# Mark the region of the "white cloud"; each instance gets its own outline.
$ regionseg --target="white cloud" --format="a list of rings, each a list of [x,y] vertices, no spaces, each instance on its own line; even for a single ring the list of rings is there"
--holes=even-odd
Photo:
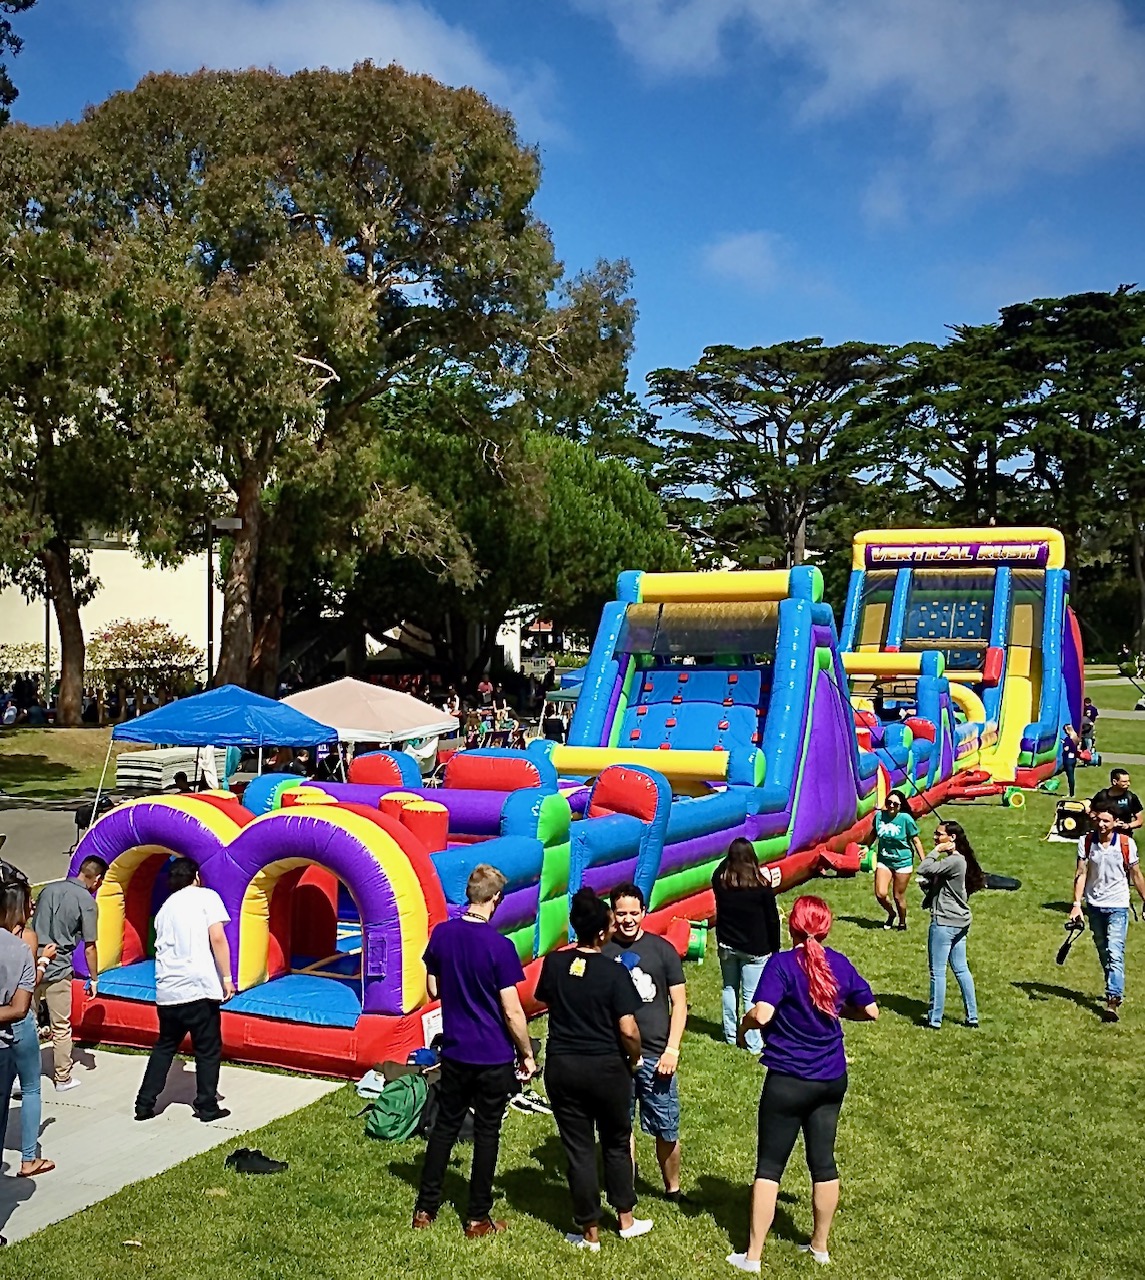
[[[453,86],[471,86],[486,94],[493,102],[512,111],[525,136],[552,136],[560,131],[548,117],[551,78],[543,68],[506,68],[495,62],[468,31],[447,22],[415,0],[197,0],[129,0],[127,60],[141,72],[149,70],[192,71],[204,66],[215,68],[273,67],[285,74],[304,68],[346,69],[367,58],[382,66],[394,61],[410,72],[425,73]]]
[[[581,9],[607,16],[623,44],[645,68],[665,74],[710,72],[720,66],[723,49],[746,28],[777,54],[788,55],[803,72],[799,116],[814,124],[878,108],[922,129],[923,143],[904,156],[914,168],[923,167],[928,187],[938,180],[963,191],[1007,183],[1033,171],[1060,171],[1145,139],[1145,31],[1131,19],[1128,0],[829,0],[573,0]],[[867,198],[876,206],[884,193],[875,190]]]
[[[786,249],[782,236],[766,231],[757,230],[722,235],[704,247],[701,252],[701,263],[706,274],[756,293],[770,293],[784,281]]]

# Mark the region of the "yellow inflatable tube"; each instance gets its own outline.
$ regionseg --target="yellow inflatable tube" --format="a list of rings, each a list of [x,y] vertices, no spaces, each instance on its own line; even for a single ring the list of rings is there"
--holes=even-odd
[[[848,675],[864,675],[872,677],[917,676],[921,673],[922,654],[917,652],[898,653],[880,652],[843,652],[841,656],[844,669]],[[943,674],[945,667],[944,656],[939,652],[938,674]]]
[[[727,778],[728,753],[714,751],[627,749],[555,745],[551,753],[552,763],[560,773],[582,776],[595,776],[611,765],[618,764],[639,766],[657,771],[671,781],[715,781]]]
[[[951,683],[949,687],[950,698],[956,707],[963,712],[968,722],[972,722],[985,724],[987,720],[987,714],[983,702],[974,691],[961,684]]]
[[[788,598],[790,594],[790,572],[786,570],[761,570],[757,571],[739,571],[644,573],[640,580],[641,603],[651,604],[674,603],[747,603],[772,602]],[[815,598],[820,599],[823,591],[819,583]]]

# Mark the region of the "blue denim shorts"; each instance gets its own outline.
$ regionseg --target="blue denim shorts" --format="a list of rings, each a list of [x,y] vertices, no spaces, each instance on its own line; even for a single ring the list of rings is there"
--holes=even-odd
[[[669,1076],[657,1075],[655,1070],[657,1057],[646,1058],[634,1077],[634,1091],[631,1114],[635,1117],[636,1105],[639,1100],[640,1126],[644,1133],[667,1142],[678,1141],[680,1121],[680,1107],[676,1074]]]

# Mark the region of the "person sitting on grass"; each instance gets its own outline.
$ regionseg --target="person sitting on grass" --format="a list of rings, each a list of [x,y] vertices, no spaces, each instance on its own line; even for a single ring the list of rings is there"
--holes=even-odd
[[[956,821],[948,820],[938,825],[934,831],[935,847],[918,867],[919,882],[924,894],[923,909],[929,909],[932,917],[928,938],[930,990],[927,1026],[940,1030],[944,1011],[947,964],[954,973],[963,998],[967,1027],[977,1028],[979,1024],[974,981],[967,962],[966,942],[972,918],[967,898],[985,887],[984,876],[962,825]]]
[[[877,845],[877,862],[874,881],[874,893],[879,904],[888,915],[883,928],[904,931],[907,926],[907,907],[906,894],[912,874],[914,856],[924,857],[917,825],[909,810],[906,798],[901,791],[893,790],[887,794],[883,809],[875,812],[872,829],[872,839]]]
[[[768,1028],[761,1062],[768,1069],[759,1103],[757,1163],[751,1198],[749,1241],[746,1252],[728,1254],[727,1261],[740,1272],[760,1273],[762,1253],[773,1221],[781,1179],[801,1129],[812,1183],[813,1227],[810,1242],[798,1247],[822,1264],[829,1263],[828,1238],[839,1197],[839,1176],[834,1154],[837,1125],[848,1081],[840,1017],[874,1022],[880,1014],[872,990],[845,955],[822,946],[834,920],[825,900],[808,894],[794,901],[788,923],[793,948],[770,957],[741,1028],[741,1045],[749,1028]]]

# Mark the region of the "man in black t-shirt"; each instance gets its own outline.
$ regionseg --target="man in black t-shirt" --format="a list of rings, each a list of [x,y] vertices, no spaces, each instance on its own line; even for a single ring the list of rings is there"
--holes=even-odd
[[[679,1138],[680,1110],[676,1072],[687,1015],[686,987],[681,961],[675,949],[660,936],[643,931],[646,908],[643,892],[633,883],[619,886],[611,896],[615,925],[613,940],[603,948],[603,953],[627,968],[642,1004],[635,1014],[641,1037],[643,1063],[634,1075],[633,1110],[639,1100],[641,1129],[655,1139],[656,1153],[668,1199],[679,1202],[681,1156]]]
[[[1089,805],[1090,811],[1107,810],[1115,817],[1115,831],[1130,832],[1142,827],[1142,802],[1130,787],[1131,780],[1128,771],[1122,768],[1114,768],[1110,775],[1110,786],[1094,795]]]

